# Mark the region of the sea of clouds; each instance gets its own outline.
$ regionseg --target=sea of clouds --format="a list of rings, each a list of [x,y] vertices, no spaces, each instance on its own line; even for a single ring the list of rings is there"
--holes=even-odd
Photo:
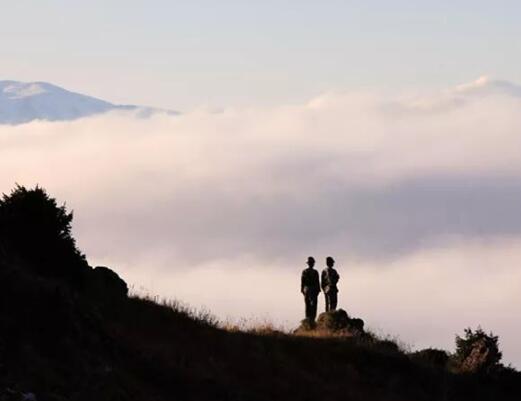
[[[377,330],[396,335],[414,347],[435,346],[452,349],[455,334],[478,325],[499,334],[506,361],[521,367],[521,134],[521,88],[509,82],[481,78],[474,82],[437,93],[326,93],[306,103],[269,108],[229,109],[218,111],[197,110],[177,116],[157,115],[144,119],[121,111],[69,122],[34,122],[16,126],[0,126],[0,191],[7,192],[17,183],[29,186],[40,184],[75,212],[74,233],[92,265],[107,264],[119,272],[136,290],[177,298],[196,306],[205,305],[222,318],[265,317],[288,327],[296,326],[304,311],[299,288],[300,272],[308,255],[315,255],[320,269],[326,256],[335,256],[341,280],[339,304]]]

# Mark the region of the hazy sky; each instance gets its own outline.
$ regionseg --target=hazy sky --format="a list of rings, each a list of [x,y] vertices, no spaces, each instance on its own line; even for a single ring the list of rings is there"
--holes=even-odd
[[[328,90],[377,89],[444,87],[468,81],[484,74],[521,82],[521,32],[521,5],[519,1],[442,0],[438,1],[398,0],[393,1],[305,0],[300,1],[198,0],[183,1],[157,0],[94,0],[78,2],[63,0],[0,0],[2,20],[0,27],[0,79],[49,81],[78,91],[121,103],[137,103],[183,110],[199,106],[215,107],[296,102],[306,100]]]

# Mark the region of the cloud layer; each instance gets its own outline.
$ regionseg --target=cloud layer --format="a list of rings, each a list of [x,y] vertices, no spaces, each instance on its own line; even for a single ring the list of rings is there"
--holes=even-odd
[[[404,340],[421,345],[452,343],[453,334],[470,324],[488,324],[502,336],[509,360],[521,365],[518,337],[521,299],[519,292],[521,255],[517,250],[521,240],[521,112],[521,89],[513,83],[484,79],[437,94],[327,93],[305,104],[268,109],[228,109],[217,113],[198,110],[177,117],[158,115],[142,120],[121,112],[65,123],[34,122],[16,127],[0,126],[0,188],[6,193],[16,182],[27,185],[40,184],[75,210],[75,234],[93,264],[109,263],[131,281],[165,295],[181,297],[194,304],[205,304],[222,315],[269,315],[293,325],[302,314],[298,289],[299,272],[308,253],[321,258],[331,254],[337,258],[343,279],[342,305],[366,317],[371,325],[403,334]]]

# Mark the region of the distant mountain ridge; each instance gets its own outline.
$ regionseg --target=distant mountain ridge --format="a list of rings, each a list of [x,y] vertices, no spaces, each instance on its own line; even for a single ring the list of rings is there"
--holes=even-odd
[[[0,82],[0,124],[7,124],[14,125],[26,123],[34,120],[57,121],[68,121],[116,110],[134,111],[141,117],[147,117],[155,113],[178,114],[174,111],[131,105],[118,105],[99,99],[70,91],[52,84],[44,82],[24,82],[5,80]]]

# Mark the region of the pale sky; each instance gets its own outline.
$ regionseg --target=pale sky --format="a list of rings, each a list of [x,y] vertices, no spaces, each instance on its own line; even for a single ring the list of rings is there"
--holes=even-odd
[[[214,0],[169,1],[163,0],[96,0],[71,2],[66,0],[0,0],[0,79],[48,81],[73,90],[115,102],[151,105],[186,111],[202,105],[215,108],[243,105],[267,105],[303,101],[329,90],[429,88],[450,86],[486,75],[521,83],[521,3],[517,1],[446,1],[384,1],[366,0],[362,1]]]

